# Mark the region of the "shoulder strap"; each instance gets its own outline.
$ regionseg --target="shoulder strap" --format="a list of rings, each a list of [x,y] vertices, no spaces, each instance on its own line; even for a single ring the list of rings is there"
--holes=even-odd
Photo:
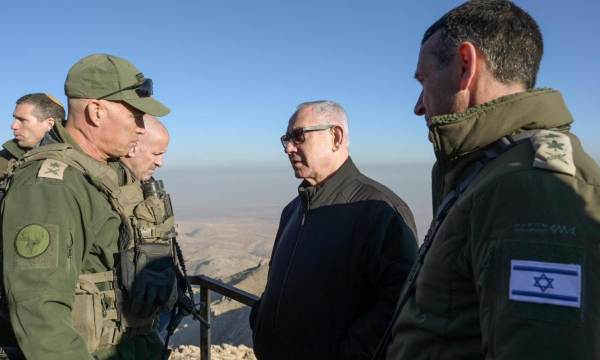
[[[450,192],[443,200],[437,211],[436,216],[424,239],[424,241],[418,252],[416,260],[405,282],[401,292],[395,313],[383,337],[376,350],[372,360],[378,360],[384,358],[393,328],[401,311],[408,300],[414,289],[418,275],[423,265],[425,256],[431,247],[436,234],[446,217],[458,199],[481,171],[491,162],[504,153],[516,146],[526,141],[539,130],[532,130],[509,137],[502,138],[495,143],[493,147],[485,151],[485,157],[477,161],[472,168],[459,183],[456,189]]]
[[[57,160],[76,169],[90,178],[91,182],[101,191],[105,192],[109,197],[109,201],[113,209],[118,212],[123,221],[130,216],[134,206],[139,202],[142,195],[140,189],[139,194],[132,194],[132,186],[128,186],[120,187],[119,182],[118,175],[114,169],[107,165],[94,160],[90,157],[74,149],[72,145],[59,143],[54,144],[48,144],[32,150],[25,154],[23,158],[14,163],[10,175],[17,168],[26,163],[37,160],[46,160],[48,159]]]

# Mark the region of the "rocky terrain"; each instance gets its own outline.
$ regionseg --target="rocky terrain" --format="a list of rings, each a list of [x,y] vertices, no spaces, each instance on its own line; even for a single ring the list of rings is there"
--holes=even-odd
[[[201,274],[211,277],[250,293],[260,296],[265,287],[268,270],[268,264],[272,243],[267,236],[274,238],[275,224],[246,219],[215,218],[205,221],[178,221],[179,242],[186,261],[188,275]],[[212,344],[211,353],[212,359],[233,360],[256,359],[251,348],[252,344],[251,333],[248,323],[250,308],[238,302],[211,292],[211,340]],[[174,350],[170,358],[174,360],[199,359],[200,354],[199,343],[199,323],[188,317],[182,321],[178,329],[171,338],[170,345]],[[199,302],[198,293],[195,300]]]
[[[235,346],[242,345],[252,347],[251,331],[248,324],[248,320],[250,308],[238,302],[211,292],[211,342],[214,344],[226,344]],[[266,279],[268,270],[268,262],[264,259],[257,266],[227,277],[222,281],[237,288],[259,296],[262,292],[266,283]],[[188,317],[182,322],[177,331],[172,337],[170,344],[173,348],[179,347],[181,345],[190,345],[199,346],[199,323]]]
[[[257,360],[251,348],[241,345],[236,347],[228,344],[221,345],[212,345],[211,350],[211,360]],[[170,360],[196,360],[200,358],[200,348],[195,346],[188,346],[182,345],[176,349],[171,353]]]

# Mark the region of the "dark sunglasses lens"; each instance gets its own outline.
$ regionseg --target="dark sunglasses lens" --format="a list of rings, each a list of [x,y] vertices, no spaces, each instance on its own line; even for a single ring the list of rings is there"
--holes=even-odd
[[[302,129],[298,129],[294,131],[293,131],[290,136],[296,145],[297,144],[302,144],[305,140],[305,138],[304,133]]]
[[[289,134],[288,136],[287,134],[283,136],[280,139],[282,144],[284,148],[286,148],[290,140]]]
[[[151,79],[147,78],[142,82],[142,84],[136,89],[136,93],[141,97],[149,97],[153,95],[153,83]]]

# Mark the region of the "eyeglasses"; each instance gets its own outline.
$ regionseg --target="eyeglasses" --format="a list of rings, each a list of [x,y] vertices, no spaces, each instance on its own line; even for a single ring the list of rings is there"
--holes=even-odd
[[[153,84],[152,79],[146,77],[143,81],[127,87],[120,89],[116,91],[100,97],[95,100],[101,100],[118,93],[126,90],[130,90],[134,89],[140,98],[149,97],[153,95]]]
[[[336,125],[319,125],[315,126],[308,127],[295,129],[291,133],[287,133],[280,138],[282,144],[285,149],[291,140],[295,145],[299,145],[303,143],[306,138],[305,134],[309,132],[326,130],[334,127]]]

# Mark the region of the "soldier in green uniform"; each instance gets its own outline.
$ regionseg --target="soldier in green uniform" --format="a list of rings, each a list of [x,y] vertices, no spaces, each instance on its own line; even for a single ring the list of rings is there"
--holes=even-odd
[[[3,301],[7,303],[14,332],[19,346],[27,359],[158,359],[162,350],[162,343],[153,327],[153,319],[157,311],[155,304],[145,304],[137,317],[122,312],[123,289],[115,284],[114,275],[128,277],[115,270],[124,260],[120,255],[125,254],[132,241],[123,204],[127,204],[126,188],[117,187],[117,173],[111,159],[128,154],[145,131],[142,117],[145,113],[163,117],[171,111],[152,97],[152,83],[130,62],[110,55],[98,54],[86,57],[70,68],[65,84],[69,110],[68,121],[56,123],[52,131],[52,139],[59,144],[46,145],[28,153],[24,163],[13,172],[1,206],[3,265]],[[132,301],[130,309],[140,305]]]
[[[433,174],[434,221],[401,297],[386,359],[600,359],[600,343],[596,338],[600,322],[600,251],[600,168],[584,151],[577,137],[570,132],[572,117],[559,92],[551,89],[533,89],[543,51],[542,34],[531,16],[511,2],[472,0],[450,11],[428,29],[423,39],[415,76],[423,87],[414,110],[417,115],[424,115],[437,159]]]
[[[17,100],[15,109],[13,113],[14,121],[11,126],[14,134],[14,139],[7,141],[2,145],[3,149],[0,152],[0,178],[2,178],[4,172],[8,167],[8,162],[12,159],[19,159],[29,150],[38,146],[48,131],[53,127],[55,122],[65,119],[65,111],[62,103],[50,94],[40,93],[34,93],[23,96]]]

